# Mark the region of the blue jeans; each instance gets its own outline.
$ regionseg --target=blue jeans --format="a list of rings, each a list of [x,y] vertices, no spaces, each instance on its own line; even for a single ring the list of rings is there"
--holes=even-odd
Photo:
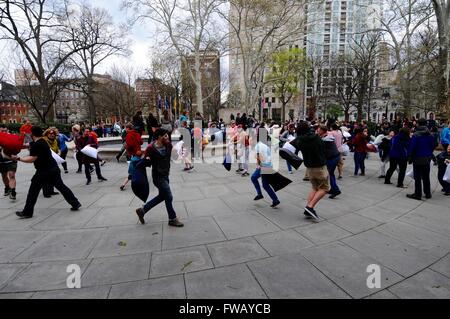
[[[167,212],[170,220],[174,219],[177,217],[172,204],[173,198],[170,187],[169,182],[169,177],[161,177],[155,178],[154,176],[153,181],[154,185],[157,187],[159,192],[157,196],[152,199],[143,206],[144,213],[146,213],[159,204],[164,201],[166,206]]]
[[[357,175],[359,170],[361,170],[361,174],[365,174],[365,164],[364,162],[366,157],[366,153],[364,152],[356,152],[355,150],[354,155],[354,160],[355,164],[354,175]]]
[[[329,173],[330,179],[330,187],[331,185],[330,193],[336,193],[340,191],[340,190],[336,182],[335,173],[336,168],[340,160],[340,156],[337,156],[337,157],[330,159],[327,160],[327,168]]]
[[[292,167],[289,162],[286,161],[288,170],[290,172],[292,172]]]
[[[251,177],[251,180],[257,192],[257,194],[262,196],[262,193],[260,185],[258,180],[261,176],[262,184],[264,189],[268,194],[274,203],[279,201],[277,196],[270,185],[269,184],[267,180],[267,175],[261,174],[261,169],[257,168]]]

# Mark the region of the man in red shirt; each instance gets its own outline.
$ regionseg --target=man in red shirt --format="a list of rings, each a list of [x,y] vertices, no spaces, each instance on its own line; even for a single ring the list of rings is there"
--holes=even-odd
[[[31,132],[32,126],[29,120],[26,120],[24,124],[21,126],[19,131],[21,135],[22,134],[25,135],[25,144],[29,144],[32,140],[31,136]]]

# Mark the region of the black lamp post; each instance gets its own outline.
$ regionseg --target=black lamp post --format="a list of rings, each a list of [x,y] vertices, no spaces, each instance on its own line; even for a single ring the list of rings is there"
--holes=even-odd
[[[382,97],[386,104],[385,115],[386,121],[390,121],[388,119],[388,108],[389,104],[388,100],[390,99],[390,94],[388,90],[385,90],[382,96]]]

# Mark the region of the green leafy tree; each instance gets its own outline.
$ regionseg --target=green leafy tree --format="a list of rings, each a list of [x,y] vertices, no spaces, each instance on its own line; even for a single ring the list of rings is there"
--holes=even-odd
[[[285,121],[286,113],[286,105],[291,101],[292,97],[300,92],[300,81],[305,78],[308,67],[308,63],[305,52],[305,51],[296,47],[279,51],[273,54],[269,66],[270,70],[265,79],[266,85],[272,85],[275,89],[275,94],[280,100],[282,104],[282,121]]]

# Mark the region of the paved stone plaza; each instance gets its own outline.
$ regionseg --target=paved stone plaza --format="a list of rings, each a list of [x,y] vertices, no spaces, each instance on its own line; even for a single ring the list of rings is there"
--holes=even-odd
[[[98,183],[95,176],[91,185],[85,186],[85,174],[75,174],[75,160],[69,159],[70,174],[63,175],[64,182],[70,186],[83,205],[80,211],[72,213],[60,194],[48,200],[40,195],[33,219],[19,220],[13,212],[22,210],[31,175],[35,172],[33,166],[20,163],[18,173],[18,201],[12,202],[6,198],[0,198],[0,298],[450,298],[450,200],[440,192],[441,188],[436,179],[436,167],[432,173],[433,198],[426,201],[409,200],[404,196],[413,191],[412,180],[407,177],[408,189],[399,189],[378,179],[378,160],[374,153],[367,162],[367,177],[352,177],[353,159],[347,157],[345,179],[338,181],[344,194],[333,200],[325,198],[316,208],[322,220],[317,223],[304,218],[303,209],[310,184],[303,181],[304,167],[292,175],[287,175],[284,164],[281,171],[294,182],[278,194],[283,204],[272,210],[267,199],[254,203],[255,192],[249,178],[237,176],[234,171],[226,172],[221,165],[197,165],[194,172],[184,173],[181,165],[172,165],[171,180],[177,214],[186,225],[182,229],[168,227],[164,203],[146,215],[147,225],[139,225],[134,210],[141,204],[128,187],[124,193],[118,189],[128,171],[125,163],[109,162],[102,169],[108,182]],[[72,263],[82,267],[81,289],[66,289],[67,267]],[[366,281],[369,274],[366,270],[371,263],[381,266],[381,289],[368,289]],[[152,184],[150,197],[156,194]]]

